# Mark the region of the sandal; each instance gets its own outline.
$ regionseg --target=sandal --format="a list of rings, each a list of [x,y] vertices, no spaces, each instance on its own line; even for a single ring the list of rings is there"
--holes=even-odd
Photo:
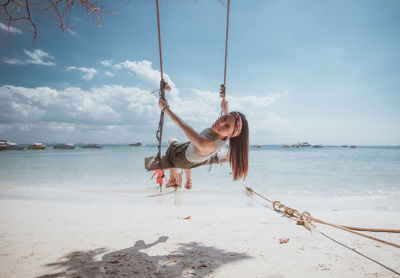
[[[192,187],[192,181],[190,180],[191,181],[187,181],[184,187],[187,189],[191,189]]]
[[[166,185],[166,188],[172,187],[177,188],[179,187],[178,183],[175,182],[177,181],[173,182],[172,182],[170,179]]]

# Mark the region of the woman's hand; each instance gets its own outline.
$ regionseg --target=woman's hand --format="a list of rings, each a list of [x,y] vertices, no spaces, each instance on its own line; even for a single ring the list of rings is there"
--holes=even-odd
[[[227,115],[228,113],[228,100],[227,102],[225,98],[222,98],[221,104],[221,108],[223,113],[223,115]]]
[[[161,109],[162,109],[168,105],[168,101],[160,98],[158,104]]]

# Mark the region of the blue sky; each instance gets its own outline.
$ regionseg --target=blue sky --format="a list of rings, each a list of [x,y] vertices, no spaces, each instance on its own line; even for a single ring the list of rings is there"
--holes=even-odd
[[[319,1],[315,0],[272,0],[243,1],[231,0],[231,9],[227,83],[227,96],[231,110],[238,110],[246,114],[250,125],[250,140],[252,144],[288,144],[304,141],[317,144],[400,145],[400,1],[392,0]],[[37,142],[129,143],[140,141],[154,144],[159,115],[156,95],[150,93],[158,88],[160,80],[155,1],[133,1],[117,14],[105,14],[101,28],[83,12],[75,7],[70,17],[70,30],[63,33],[57,26],[53,17],[37,18],[39,32],[36,45],[32,47],[32,34],[28,26],[19,24],[8,34],[6,23],[0,19],[0,138],[21,143]],[[173,110],[198,131],[212,124],[219,113],[218,89],[223,80],[226,7],[216,0],[202,1],[160,1],[164,70],[173,89],[167,96]],[[173,136],[185,141],[183,135],[167,117],[163,138]]]

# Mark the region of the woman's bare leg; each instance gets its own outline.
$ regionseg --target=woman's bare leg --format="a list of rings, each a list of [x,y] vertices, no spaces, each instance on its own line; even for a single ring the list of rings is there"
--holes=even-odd
[[[186,178],[185,188],[187,189],[191,189],[192,187],[191,169],[184,169]]]
[[[182,170],[178,173],[177,174],[178,187],[180,188],[182,187],[182,183],[183,177],[182,178],[183,174],[183,170]]]
[[[173,186],[177,186],[177,176],[176,178],[177,173],[177,169],[175,168],[171,168],[170,171],[170,177],[168,183],[166,185],[167,188]]]

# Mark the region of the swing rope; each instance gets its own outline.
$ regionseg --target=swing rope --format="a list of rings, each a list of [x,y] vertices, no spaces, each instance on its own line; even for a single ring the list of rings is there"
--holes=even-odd
[[[314,222],[326,225],[359,235],[360,236],[374,240],[400,249],[400,245],[367,235],[355,231],[383,232],[392,233],[400,233],[400,230],[392,229],[363,228],[350,226],[340,225],[334,224],[312,217],[310,213],[306,211],[301,212],[301,213],[297,210],[284,205],[278,201],[273,201],[267,198],[256,192],[251,188],[246,186],[245,188],[248,195],[256,195],[271,203],[274,210],[284,215],[297,220],[297,225],[304,225],[308,230],[312,231],[315,227]]]
[[[159,47],[160,69],[161,79],[160,83],[159,96],[161,99],[165,100],[165,91],[166,83],[163,78],[163,74],[162,53],[161,36],[160,25],[159,4],[159,0],[156,0],[157,14],[158,36]],[[158,141],[158,153],[156,157],[156,162],[157,160],[160,167],[161,165],[161,153],[162,135],[164,119],[164,112],[165,111],[161,110],[159,123],[157,132],[156,133],[156,137]]]
[[[158,37],[159,47],[160,69],[160,75],[161,79],[160,83],[159,96],[161,99],[165,100],[165,91],[167,84],[164,80],[163,75],[162,49],[161,36],[160,18],[159,5],[159,0],[156,0],[157,16],[157,21]],[[227,11],[226,35],[225,52],[224,75],[224,82],[221,86],[220,93],[220,98],[225,98],[225,92],[227,65],[228,44],[229,24],[230,0],[228,0]],[[164,112],[165,111],[161,110],[159,123],[158,128],[156,133],[156,137],[158,141],[158,152],[156,157],[156,161],[161,169],[161,152],[162,138],[164,118]],[[222,116],[222,110],[221,113]]]
[[[229,20],[230,4],[230,0],[228,0],[227,13],[226,33],[226,37],[225,52],[225,58],[224,75],[224,84],[223,82],[224,88],[226,84],[226,80],[227,64],[227,60],[228,46],[228,42],[229,24]]]
[[[225,52],[224,72],[224,81],[220,88],[219,96],[223,99],[225,99],[226,91],[226,79],[227,67],[228,49],[228,44],[229,26],[230,8],[230,0],[228,0],[227,8],[227,12],[226,31]],[[223,111],[221,108],[220,116],[224,115],[223,114]]]
[[[162,55],[162,50],[161,39],[160,24],[159,7],[159,0],[156,0],[157,16],[158,34],[159,50],[160,66],[161,80],[163,80],[163,72]]]

